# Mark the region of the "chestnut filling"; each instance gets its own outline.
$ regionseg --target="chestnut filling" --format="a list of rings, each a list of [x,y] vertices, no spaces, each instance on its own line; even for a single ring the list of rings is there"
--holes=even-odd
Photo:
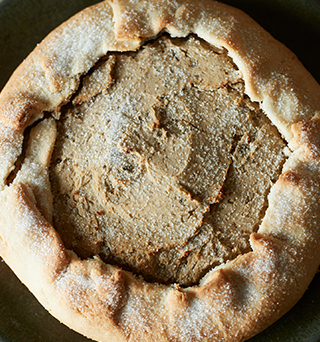
[[[137,53],[111,53],[83,78],[82,85],[71,103],[63,109],[58,125],[58,136],[50,168],[50,173],[54,203],[54,225],[68,248],[72,249],[83,258],[98,255],[106,262],[116,264],[144,277],[147,281],[174,282],[186,286],[198,283],[208,270],[250,250],[249,235],[257,230],[267,208],[267,196],[272,185],[278,178],[286,158],[283,152],[285,145],[278,132],[256,104],[244,95],[244,84],[239,71],[225,51],[216,48],[193,36],[185,39],[173,39],[164,36],[145,45]]]

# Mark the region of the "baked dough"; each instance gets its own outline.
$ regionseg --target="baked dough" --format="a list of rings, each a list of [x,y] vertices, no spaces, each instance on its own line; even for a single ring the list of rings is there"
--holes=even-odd
[[[0,254],[17,275],[50,313],[71,328],[97,341],[244,341],[267,327],[285,313],[300,299],[319,266],[320,182],[319,166],[320,144],[319,136],[320,124],[320,87],[292,53],[273,38],[241,11],[213,1],[131,1],[120,0],[103,2],[79,13],[50,34],[17,69],[0,95]],[[62,118],[61,109],[71,100],[78,102],[86,101],[86,94],[77,91],[83,78],[107,53],[135,51],[163,33],[183,40],[191,35],[226,53],[237,68],[244,84],[244,94],[261,109],[286,140],[289,157],[283,167],[281,175],[271,189],[268,198],[268,207],[258,230],[250,235],[251,251],[246,252],[209,270],[197,285],[185,287],[148,281],[118,267],[104,262],[96,255],[81,259],[74,251],[65,248],[65,243],[52,225],[54,209],[49,172],[51,158]]]

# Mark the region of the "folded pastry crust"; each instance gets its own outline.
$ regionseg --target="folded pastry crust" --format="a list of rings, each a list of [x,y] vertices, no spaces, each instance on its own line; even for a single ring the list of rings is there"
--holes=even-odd
[[[318,269],[320,258],[320,87],[304,68],[293,53],[273,38],[249,17],[239,10],[211,0],[144,0],[140,1],[120,0],[107,0],[81,12],[53,31],[16,70],[0,95],[0,255],[48,311],[67,326],[97,341],[244,341],[269,326],[286,312],[300,299]],[[52,197],[49,178],[49,165],[57,133],[55,121],[62,106],[67,103],[78,88],[81,76],[85,75],[100,58],[113,51],[136,51],[146,41],[156,37],[164,31],[172,37],[186,37],[193,34],[213,45],[226,50],[242,74],[246,93],[252,101],[256,101],[286,140],[292,152],[284,166],[281,176],[272,188],[268,198],[268,208],[258,232],[250,235],[252,251],[214,269],[206,274],[197,286],[182,288],[177,285],[150,283],[119,268],[105,263],[99,257],[82,260],[72,250],[67,250],[52,224]],[[18,172],[14,173],[24,142],[24,133],[35,122],[45,117],[47,112],[53,113],[31,129],[23,161]]]

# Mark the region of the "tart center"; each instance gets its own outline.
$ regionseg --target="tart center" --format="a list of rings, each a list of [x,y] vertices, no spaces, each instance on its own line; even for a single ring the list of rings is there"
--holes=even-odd
[[[220,50],[193,36],[183,39],[172,39],[164,36],[143,46],[138,52],[109,54],[82,80],[82,85],[71,103],[63,109],[58,125],[58,136],[50,168],[50,173],[54,203],[54,224],[66,246],[82,257],[98,255],[107,262],[116,264],[144,276],[148,280],[167,283],[176,282],[186,286],[197,283],[208,270],[250,250],[249,235],[257,230],[266,210],[269,190],[280,174],[285,158],[283,151],[285,145],[278,132],[256,104],[244,95],[244,84],[240,73],[224,50]]]

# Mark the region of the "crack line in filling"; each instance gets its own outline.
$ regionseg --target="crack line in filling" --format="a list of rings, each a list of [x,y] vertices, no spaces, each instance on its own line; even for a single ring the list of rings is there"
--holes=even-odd
[[[164,35],[156,40],[148,43],[135,53],[112,53],[98,63],[82,81],[82,85],[70,104],[63,108],[58,124],[58,135],[50,167],[50,177],[54,202],[53,223],[68,248],[72,249],[83,258],[98,255],[106,262],[115,264],[143,276],[146,280],[187,286],[198,283],[208,270],[249,251],[249,235],[257,230],[267,208],[267,196],[272,185],[278,178],[286,158],[283,152],[285,145],[277,131],[260,109],[258,104],[251,102],[244,92],[244,84],[239,71],[225,51],[211,46],[204,41],[193,36],[183,39],[172,39]]]

